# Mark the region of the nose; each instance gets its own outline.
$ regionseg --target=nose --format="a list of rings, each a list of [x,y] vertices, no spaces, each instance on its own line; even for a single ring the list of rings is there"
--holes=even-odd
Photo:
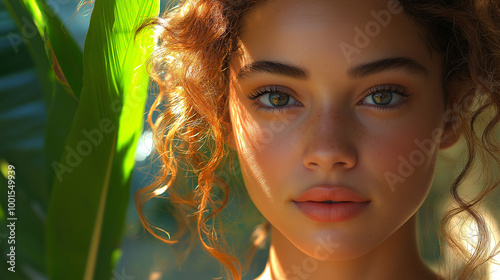
[[[353,138],[354,130],[353,122],[344,117],[336,116],[330,112],[316,116],[315,121],[311,121],[304,131],[303,136],[304,145],[303,164],[307,169],[314,170],[322,170],[329,171],[338,168],[349,169],[354,167],[357,161],[356,140]]]

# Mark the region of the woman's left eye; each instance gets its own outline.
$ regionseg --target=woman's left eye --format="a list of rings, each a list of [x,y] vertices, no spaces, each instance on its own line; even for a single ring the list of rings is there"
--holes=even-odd
[[[397,104],[402,100],[410,95],[407,94],[405,89],[398,86],[392,85],[384,85],[382,86],[378,86],[370,90],[370,91],[364,98],[360,103],[363,104],[367,104],[371,105],[389,107],[392,105]]]

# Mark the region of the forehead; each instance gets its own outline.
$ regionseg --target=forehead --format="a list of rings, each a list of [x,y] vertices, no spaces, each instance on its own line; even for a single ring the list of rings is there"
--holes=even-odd
[[[329,68],[347,68],[352,65],[386,57],[409,57],[425,64],[432,64],[434,58],[424,40],[424,30],[410,21],[397,0],[341,0],[337,1],[325,0],[269,0],[254,8],[248,16],[241,39],[242,47],[243,61],[267,60],[280,61],[301,65],[310,68],[317,66]]]

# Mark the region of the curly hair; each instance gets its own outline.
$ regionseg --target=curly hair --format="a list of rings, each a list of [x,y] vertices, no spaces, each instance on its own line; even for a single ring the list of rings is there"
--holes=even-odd
[[[163,15],[144,24],[141,28],[154,27],[158,34],[158,46],[150,60],[150,75],[158,87],[158,95],[150,110],[148,121],[153,131],[155,146],[162,164],[162,169],[154,183],[138,191],[135,196],[135,204],[142,224],[152,235],[166,243],[175,243],[178,235],[171,238],[165,231],[150,224],[142,210],[148,200],[160,196],[161,192],[167,190],[172,204],[176,206],[180,228],[177,234],[182,234],[188,221],[186,217],[194,217],[198,236],[202,246],[225,266],[229,279],[241,279],[241,266],[236,258],[227,252],[217,216],[228,202],[230,188],[224,180],[216,176],[216,171],[228,154],[228,136],[231,131],[228,110],[229,61],[239,55],[240,39],[244,31],[245,20],[254,7],[265,1],[249,0],[186,0]],[[460,186],[471,173],[473,165],[478,162],[491,163],[485,170],[492,170],[500,164],[500,146],[494,135],[500,116],[500,8],[497,0],[460,0],[420,1],[400,0],[405,12],[415,24],[423,27],[426,32],[423,36],[429,47],[443,54],[445,58],[443,86],[449,114],[447,118],[455,124],[465,139],[468,153],[465,166],[453,183],[450,190],[455,206],[444,215],[441,225],[443,241],[451,246],[464,260],[464,266],[451,277],[462,280],[475,277],[481,265],[489,261],[494,255],[489,250],[489,235],[487,225],[478,209],[479,203],[498,186],[499,182],[492,179],[477,196],[467,200],[459,194]],[[452,218],[464,213],[472,218],[478,225],[479,237],[475,252],[470,253],[450,231]],[[196,174],[197,184],[195,189],[184,190],[177,180],[182,169]],[[215,195],[219,191],[224,195]]]

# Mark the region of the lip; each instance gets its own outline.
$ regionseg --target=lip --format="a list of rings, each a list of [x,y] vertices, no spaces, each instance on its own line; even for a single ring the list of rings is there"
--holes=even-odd
[[[358,193],[342,186],[331,186],[322,185],[318,186],[315,186],[307,190],[296,198],[292,200],[299,210],[308,218],[316,222],[331,223],[338,223],[348,221],[355,218],[363,212],[370,203],[370,200]]]

